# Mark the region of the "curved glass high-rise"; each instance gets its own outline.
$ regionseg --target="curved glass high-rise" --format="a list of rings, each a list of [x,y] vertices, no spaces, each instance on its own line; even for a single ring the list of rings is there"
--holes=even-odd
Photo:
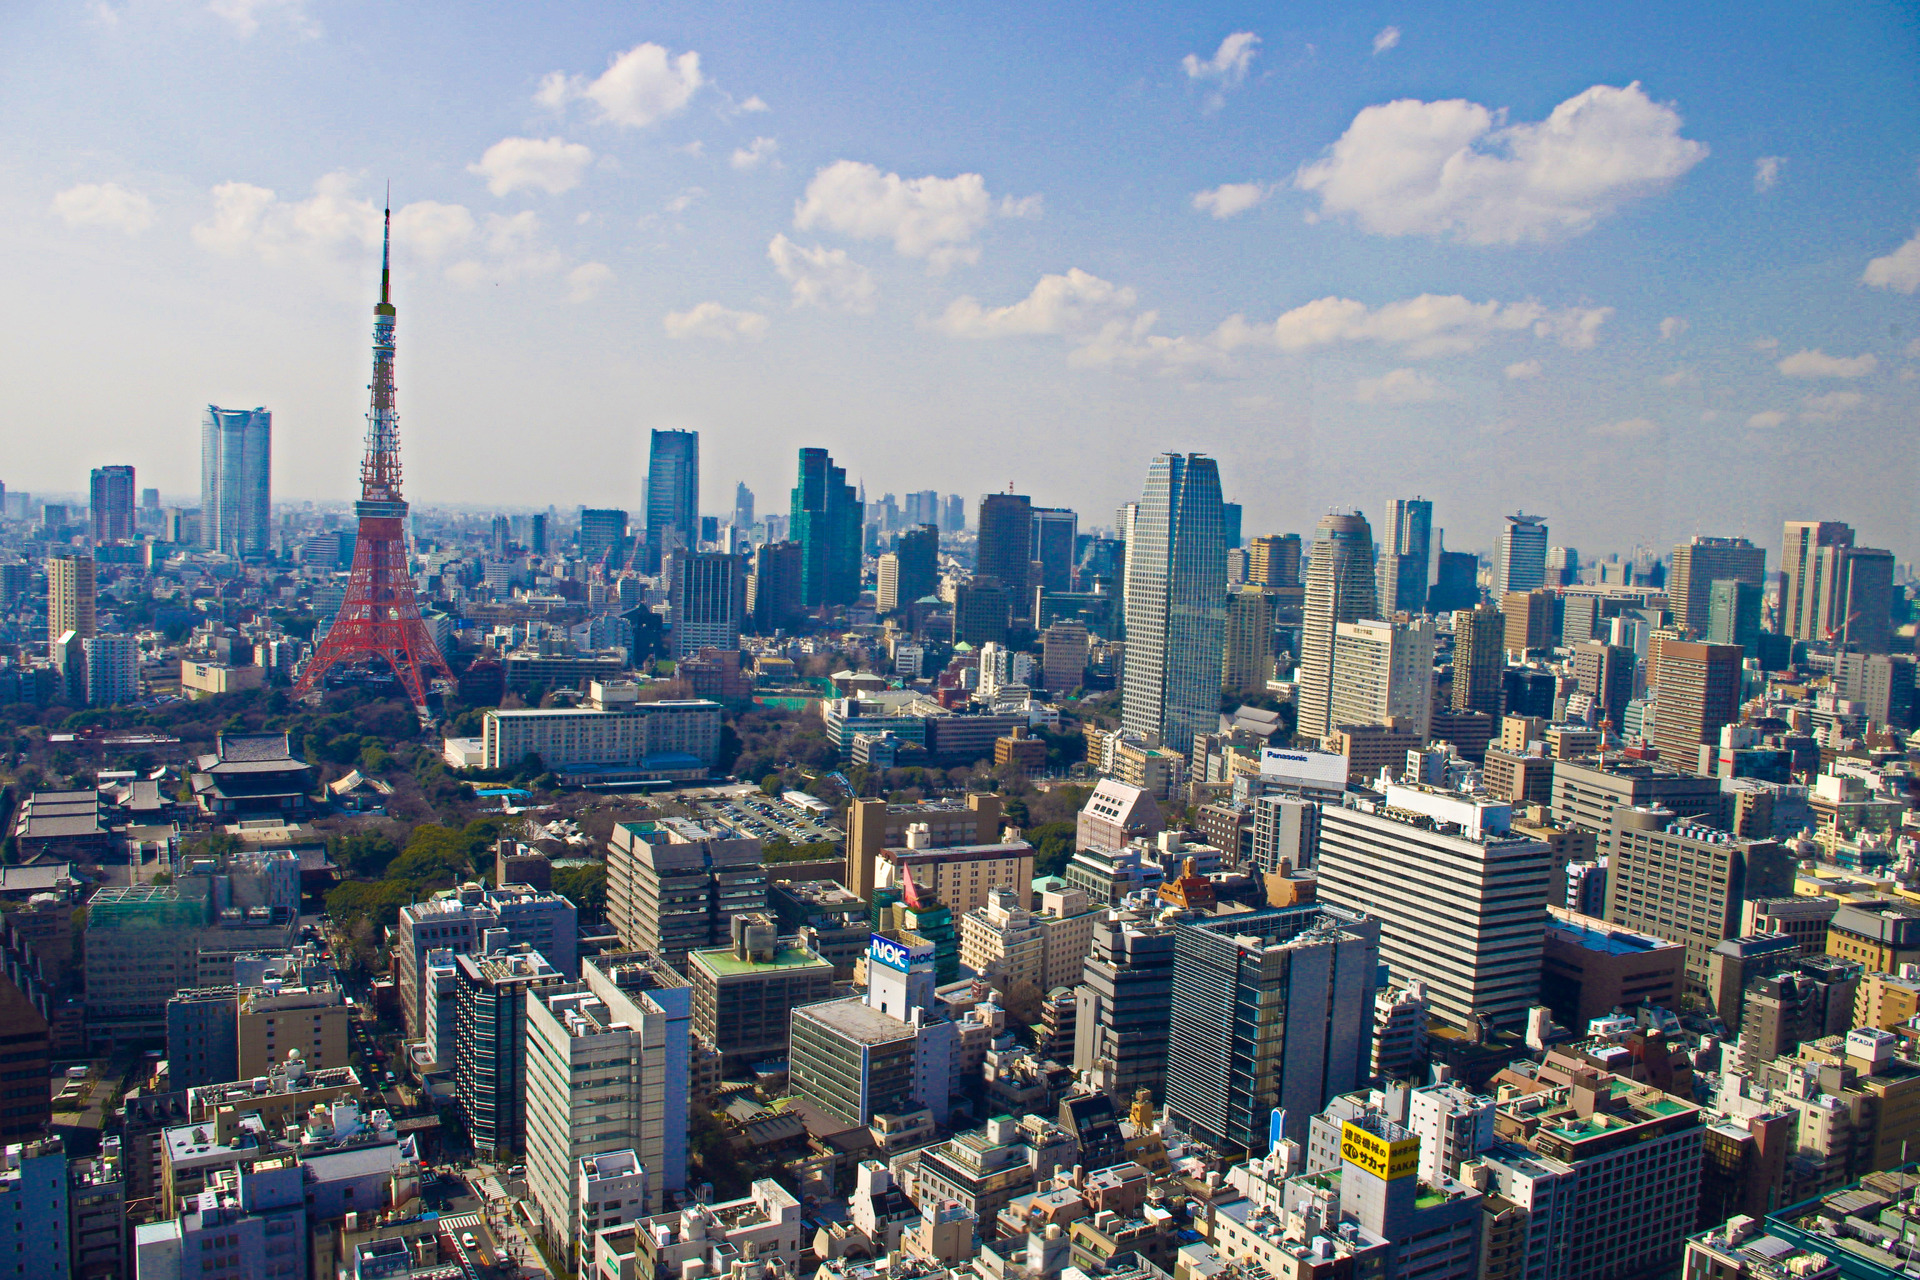
[[[674,545],[697,551],[699,540],[699,436],[694,430],[652,430],[650,439],[649,464],[645,510],[647,572],[658,572],[661,556]]]
[[[1334,676],[1334,643],[1337,625],[1373,617],[1377,612],[1375,561],[1371,527],[1359,513],[1331,513],[1323,517],[1316,528],[1305,580],[1304,610],[1296,701],[1296,734],[1307,739],[1324,738],[1331,730],[1331,693]]]
[[[1142,735],[1153,745],[1187,753],[1196,733],[1214,731],[1218,725],[1221,666],[1225,640],[1226,546],[1222,493],[1217,462],[1204,454],[1159,454],[1151,463],[1143,496],[1132,522],[1125,569],[1126,648],[1122,723],[1125,730]]]
[[[230,410],[208,405],[202,424],[202,455],[201,546],[239,558],[265,555],[269,550],[271,413],[263,408]]]

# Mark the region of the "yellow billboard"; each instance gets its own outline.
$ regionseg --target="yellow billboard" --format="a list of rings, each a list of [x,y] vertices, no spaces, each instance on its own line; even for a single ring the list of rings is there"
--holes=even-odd
[[[1388,1141],[1349,1121],[1342,1124],[1341,1153],[1344,1160],[1375,1176],[1389,1181],[1412,1175],[1417,1171],[1419,1140],[1417,1136]]]

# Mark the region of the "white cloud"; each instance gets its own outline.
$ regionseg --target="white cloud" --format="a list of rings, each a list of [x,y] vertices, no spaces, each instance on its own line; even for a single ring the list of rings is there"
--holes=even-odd
[[[214,187],[212,216],[192,229],[193,240],[205,250],[230,256],[251,256],[271,265],[308,266],[333,274],[365,264],[381,243],[382,213],[376,202],[357,196],[355,176],[338,171],[316,181],[313,195],[301,201],[283,200],[271,189],[233,181]],[[444,273],[448,280],[467,286],[553,276],[569,269],[567,257],[544,240],[540,218],[531,211],[476,219],[466,206],[422,200],[393,210],[394,243],[403,268],[451,260]],[[582,300],[612,276],[603,263],[574,265],[566,283],[574,300]]]
[[[560,194],[578,185],[585,170],[593,161],[593,153],[587,146],[552,137],[545,139],[511,137],[492,144],[477,163],[467,166],[469,172],[485,178],[492,194],[502,197],[518,189],[537,188],[551,194]]]
[[[462,249],[472,241],[476,227],[475,218],[465,206],[424,201],[409,204],[394,212],[395,239],[402,247],[428,260],[437,260]]]
[[[1530,380],[1540,377],[1543,371],[1542,363],[1537,358],[1506,365],[1504,373],[1508,380],[1519,381]]]
[[[1666,388],[1697,385],[1700,380],[1696,371],[1690,366],[1682,366],[1658,378],[1659,385]]]
[[[668,201],[663,207],[667,212],[677,214],[683,212],[698,200],[707,194],[703,188],[695,186],[684,189]]]
[[[717,302],[707,301],[682,312],[669,312],[663,318],[663,325],[669,337],[674,339],[701,338],[731,343],[740,338],[757,339],[765,333],[768,323],[766,316],[755,312],[732,310]]]
[[[1203,61],[1198,55],[1190,53],[1183,58],[1182,65],[1189,79],[1213,83],[1224,89],[1237,86],[1244,81],[1261,39],[1249,31],[1231,33],[1221,43],[1212,57]]]
[[[1446,236],[1469,243],[1492,244],[1544,241],[1582,233],[1626,202],[1663,190],[1707,155],[1706,145],[1680,136],[1681,116],[1669,105],[1650,101],[1636,81],[1622,89],[1599,84],[1558,105],[1544,122],[1507,124],[1505,113],[1463,100],[1425,102],[1408,98],[1363,109],[1323,159],[1299,169],[1294,185],[1320,196],[1319,216],[1351,215],[1361,227],[1376,234]]]
[[[1373,52],[1376,56],[1398,46],[1401,38],[1401,30],[1396,26],[1389,25],[1376,34],[1372,42]]]
[[[1026,298],[1010,305],[990,309],[982,307],[974,298],[966,296],[954,300],[936,323],[941,330],[953,336],[972,338],[1037,335],[1084,336],[1117,321],[1130,324],[1137,299],[1134,289],[1116,285],[1075,267],[1064,274],[1045,274]]]
[[[1208,213],[1217,220],[1224,220],[1253,208],[1266,200],[1271,192],[1271,188],[1257,183],[1228,184],[1195,193],[1192,198],[1192,206],[1195,210]]]
[[[602,287],[613,279],[613,272],[606,264],[595,261],[579,264],[566,274],[569,301],[576,303],[586,302],[596,295]]]
[[[818,245],[809,249],[792,242],[782,234],[776,234],[769,245],[768,255],[776,270],[791,288],[794,306],[810,305],[865,314],[874,310],[877,291],[870,271],[839,249],[830,250]]]
[[[1865,400],[1861,392],[1848,390],[1839,390],[1822,394],[1810,395],[1802,399],[1801,419],[1812,422],[1832,422],[1860,405]]]
[[[1856,378],[1871,373],[1878,365],[1877,357],[1869,352],[1856,357],[1832,357],[1817,349],[1803,349],[1779,361],[1776,367],[1783,376],[1799,378]]]
[[[109,182],[102,184],[81,184],[60,192],[52,199],[51,210],[71,227],[94,226],[115,229],[130,235],[139,235],[152,224],[153,214],[151,200],[142,193]]]
[[[1661,320],[1659,324],[1660,337],[1663,342],[1671,341],[1685,333],[1690,326],[1688,321],[1682,317],[1670,316]]]
[[[1775,410],[1769,410],[1753,414],[1746,420],[1746,426],[1753,429],[1770,430],[1779,426],[1786,421],[1787,415],[1783,412]]]
[[[1770,353],[1778,348],[1779,342],[1777,338],[1769,336],[1764,336],[1754,340],[1751,345],[1754,351],[1764,353]]]
[[[1787,159],[1781,156],[1762,156],[1756,158],[1753,179],[1754,190],[1758,193],[1764,193],[1776,186]]]
[[[1593,345],[1598,328],[1612,313],[1612,308],[1572,308],[1554,312],[1537,303],[1472,302],[1461,295],[1423,295],[1371,308],[1356,300],[1329,296],[1294,308],[1268,324],[1250,324],[1238,316],[1228,317],[1212,337],[1223,349],[1266,344],[1291,353],[1347,342],[1370,342],[1402,348],[1408,356],[1418,359],[1473,350],[1495,334],[1531,331],[1536,337],[1557,339],[1563,346],[1581,350]]]
[[[757,95],[752,95],[738,105],[738,111],[742,113],[758,113],[770,111],[770,107]]]
[[[1354,300],[1330,297],[1295,308],[1271,322],[1253,322],[1234,314],[1203,336],[1165,336],[1151,332],[1159,317],[1153,310],[1137,312],[1135,292],[1078,269],[1042,278],[1025,300],[992,309],[967,296],[953,302],[935,326],[954,336],[981,338],[1044,334],[1066,338],[1077,364],[1142,363],[1223,368],[1232,354],[1244,349],[1293,354],[1346,343],[1371,343],[1398,351],[1403,358],[1422,359],[1472,350],[1500,334],[1528,334],[1574,348],[1589,346],[1611,309],[1572,308],[1554,312],[1537,303],[1473,303],[1461,297],[1426,295],[1373,307]],[[1523,363],[1511,377],[1529,376]]]
[[[1591,429],[1590,434],[1602,438],[1621,439],[1639,439],[1654,434],[1659,430],[1658,425],[1652,420],[1642,416],[1597,425]]]
[[[544,77],[534,100],[550,109],[559,110],[572,101],[587,99],[597,105],[599,121],[629,128],[644,127],[683,112],[694,95],[708,82],[701,72],[699,54],[691,50],[674,57],[664,46],[644,42],[610,59],[608,69],[590,82],[583,76],[553,72]]]
[[[795,227],[804,230],[825,227],[857,239],[890,239],[900,255],[928,260],[929,271],[940,272],[955,264],[976,262],[980,253],[972,238],[995,216],[1031,216],[1038,208],[1023,201],[1002,201],[997,209],[979,173],[964,173],[951,178],[929,176],[907,180],[862,162],[842,160],[817,171],[795,209]]]
[[[1872,287],[1889,289],[1905,294],[1912,294],[1920,289],[1920,230],[1888,255],[1870,260],[1862,275],[1862,282]]]
[[[772,137],[755,137],[748,146],[734,150],[730,158],[730,164],[734,169],[744,171],[755,169],[773,157],[778,152],[778,142]]]
[[[321,33],[320,27],[306,11],[305,0],[209,0],[208,10],[231,24],[238,35],[246,39],[257,33],[263,16],[282,20],[296,37],[307,39],[317,38]]]
[[[1430,402],[1452,398],[1452,392],[1431,376],[1411,368],[1399,368],[1379,377],[1360,379],[1355,384],[1353,398],[1357,403],[1392,405]]]

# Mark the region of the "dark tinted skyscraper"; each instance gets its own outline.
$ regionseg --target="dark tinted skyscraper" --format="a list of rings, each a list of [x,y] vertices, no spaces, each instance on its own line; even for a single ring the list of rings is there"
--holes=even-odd
[[[1380,963],[1380,924],[1365,916],[1317,904],[1179,924],[1176,933],[1166,1085],[1167,1110],[1191,1133],[1215,1145],[1265,1152],[1273,1110],[1286,1110],[1286,1136],[1304,1142],[1309,1121],[1333,1096],[1363,1087],[1369,1075],[1374,997]]]
[[[90,484],[90,518],[92,539],[96,544],[131,540],[134,535],[134,508],[135,472],[133,466],[112,465],[92,469]]]
[[[699,448],[697,431],[655,430],[651,432],[646,510],[646,539],[650,572],[658,571],[660,555],[674,544],[696,549],[698,542]]]
[[[202,420],[202,456],[201,545],[237,557],[262,555],[267,551],[270,498],[271,413],[263,408],[248,410],[224,410],[210,404]]]
[[[1381,537],[1377,590],[1381,615],[1389,618],[1396,612],[1420,613],[1427,609],[1432,519],[1432,501],[1420,498],[1390,501]]]
[[[804,448],[799,451],[798,482],[791,494],[789,537],[801,547],[801,602],[804,609],[853,604],[859,597],[862,556],[862,508],[853,489],[846,481],[844,468],[835,465],[825,448]]]
[[[755,498],[753,492],[742,482],[737,483],[732,522],[737,528],[744,530],[750,528],[755,522]]]
[[[582,509],[579,530],[579,543],[582,557],[591,562],[600,560],[623,544],[626,536],[627,512],[620,509]]]
[[[1050,592],[1063,592],[1071,590],[1077,534],[1077,514],[1070,509],[1034,508],[1032,512],[1030,560],[1040,567],[1040,581],[1028,585],[1043,587]]]
[[[749,605],[755,630],[760,634],[771,635],[775,631],[790,626],[805,611],[801,601],[801,548],[797,542],[777,541],[762,544],[753,550],[751,562],[752,570],[748,581]]]
[[[898,565],[897,593],[900,603],[906,604],[934,593],[938,583],[938,530],[930,524],[924,524],[899,534],[894,550]]]
[[[1221,666],[1225,635],[1226,551],[1217,461],[1203,454],[1159,454],[1151,463],[1143,496],[1133,519],[1125,569],[1126,658],[1124,668],[1123,727],[1155,744],[1186,753],[1195,733],[1213,731],[1218,725]]]
[[[1028,496],[1006,493],[983,495],[979,506],[977,577],[994,579],[1007,593],[1011,601],[1019,602],[1027,597],[1029,563],[1031,558],[1033,513]]]

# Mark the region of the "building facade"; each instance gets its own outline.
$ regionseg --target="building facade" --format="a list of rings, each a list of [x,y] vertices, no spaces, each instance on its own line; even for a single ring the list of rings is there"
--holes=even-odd
[[[1196,733],[1212,732],[1218,719],[1220,661],[1225,639],[1226,552],[1220,478],[1216,461],[1203,455],[1167,453],[1153,459],[1128,545],[1125,574],[1127,652],[1123,675],[1122,726],[1151,744],[1186,753]]]

